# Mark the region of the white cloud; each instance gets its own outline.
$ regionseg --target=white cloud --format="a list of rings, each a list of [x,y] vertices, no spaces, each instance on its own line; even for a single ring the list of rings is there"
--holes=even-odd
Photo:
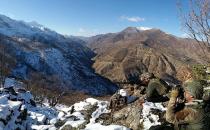
[[[143,18],[136,16],[128,17],[130,16],[121,16],[120,19],[125,20],[132,22],[140,22],[145,21],[145,18]]]

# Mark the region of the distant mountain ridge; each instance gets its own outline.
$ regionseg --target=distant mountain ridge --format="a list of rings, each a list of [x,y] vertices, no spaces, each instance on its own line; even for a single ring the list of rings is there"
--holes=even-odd
[[[5,61],[11,70],[10,76],[22,79],[28,80],[31,73],[35,73],[46,77],[55,75],[59,80],[64,88],[81,91],[93,95],[103,95],[110,94],[116,91],[119,88],[112,82],[133,81],[138,80],[139,75],[145,72],[151,72],[160,77],[178,77],[183,68],[191,66],[192,64],[205,63],[206,57],[203,56],[202,51],[197,43],[191,39],[181,38],[165,33],[159,29],[140,27],[129,27],[117,33],[110,33],[98,35],[91,37],[79,37],[62,35],[35,22],[31,22],[17,21],[3,15],[0,15],[0,44],[4,46],[4,50],[1,47],[0,55],[6,57],[7,61]],[[210,59],[210,54],[206,54]],[[5,51],[6,54],[2,54]]]
[[[202,63],[206,63],[206,59],[203,55],[202,51],[198,44],[192,39],[180,38],[166,33],[158,29],[152,29],[140,30],[136,27],[129,27],[117,33],[111,33],[100,35],[94,36],[90,38],[87,44],[91,49],[97,53],[97,56],[94,58],[95,62],[93,66],[95,68],[96,72],[110,79],[110,80],[118,82],[127,81],[138,79],[139,75],[145,72],[150,72],[154,73],[157,77],[164,77],[167,75],[173,77],[177,77],[181,68],[188,67],[194,64]],[[210,54],[208,55],[210,59]]]
[[[10,60],[5,61],[9,66],[12,60],[14,65],[10,67],[11,71],[10,76],[19,78],[24,79],[30,79],[29,75],[33,72],[34,73],[41,74],[47,77],[52,75],[56,75],[62,84],[65,88],[70,89],[81,91],[89,94],[96,95],[103,95],[110,94],[116,91],[117,86],[108,80],[97,74],[93,72],[95,71],[91,67],[92,63],[91,59],[95,54],[90,49],[83,45],[83,41],[77,38],[66,37],[51,30],[35,22],[28,23],[21,21],[17,21],[3,15],[0,15],[0,44],[4,46],[4,50],[6,54],[3,54],[3,48],[1,49],[0,54]]]

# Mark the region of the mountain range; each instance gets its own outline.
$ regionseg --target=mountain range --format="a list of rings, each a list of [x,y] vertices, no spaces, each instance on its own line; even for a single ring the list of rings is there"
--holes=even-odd
[[[183,80],[180,76],[184,69],[196,64],[206,64],[206,58],[201,48],[198,43],[191,39],[187,38],[180,38],[164,32],[159,29],[147,29],[135,27],[129,27],[118,33],[112,33],[101,35],[94,36],[89,39],[87,45],[90,48],[97,54],[94,59],[95,61],[93,66],[97,73],[106,77],[115,82],[132,82],[138,79],[141,74],[145,72],[149,72],[153,73],[157,76],[167,79],[170,77],[172,78],[174,77]],[[209,52],[205,55],[209,58],[210,58]]]
[[[91,66],[92,64],[91,58],[95,56],[94,52],[87,47],[82,44],[83,41],[75,37],[67,37],[49,29],[35,22],[31,22],[29,23],[21,21],[14,20],[4,15],[0,15],[0,40],[2,49],[0,54],[5,57],[3,62],[7,65],[10,70],[9,76],[21,79],[27,80],[31,79],[30,74],[35,73],[46,78],[55,75],[60,82],[62,87],[73,90],[78,90],[88,94],[95,95],[103,95],[110,94],[116,91],[117,86],[107,79],[95,73]]]
[[[157,77],[174,78],[179,78],[179,73],[183,72],[183,68],[188,67],[194,64],[205,63],[207,58],[203,56],[202,50],[200,47],[194,40],[186,38],[180,38],[164,32],[158,29],[154,29],[138,27],[129,27],[117,33],[111,33],[98,35],[86,38],[82,37],[66,36],[58,33],[41,25],[36,22],[27,22],[15,20],[3,15],[0,15],[0,43],[1,47],[0,54],[4,61],[3,61],[9,70],[9,76],[25,80],[34,80],[29,76],[33,73],[41,76],[47,78],[51,76],[56,76],[62,87],[68,90],[77,90],[88,94],[100,96],[114,93],[118,88],[116,82],[122,82],[135,83],[143,72],[153,72]],[[206,56],[210,58],[209,52]]]

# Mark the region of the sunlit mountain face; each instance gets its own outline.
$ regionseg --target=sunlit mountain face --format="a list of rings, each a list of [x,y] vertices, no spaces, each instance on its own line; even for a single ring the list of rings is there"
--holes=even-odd
[[[46,78],[46,79],[52,75],[58,79],[62,88],[82,91],[82,92],[94,95],[104,95],[112,93],[116,90],[117,87],[107,79],[97,74],[95,74],[93,69],[91,68],[92,64],[91,58],[95,56],[94,52],[87,47],[83,45],[83,41],[75,37],[68,37],[64,36],[41,25],[35,22],[28,23],[21,21],[17,21],[3,15],[0,15],[0,26],[1,44],[4,48],[4,55],[8,60],[8,64],[13,63],[10,68],[10,76],[18,78],[25,80],[30,79],[31,73],[36,73],[37,75],[41,75]]]

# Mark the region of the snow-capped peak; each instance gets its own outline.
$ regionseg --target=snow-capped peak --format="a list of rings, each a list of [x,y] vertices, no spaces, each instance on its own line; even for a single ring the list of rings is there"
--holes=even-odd
[[[45,30],[45,27],[44,26],[40,24],[35,21],[30,22],[26,23],[28,24],[33,28],[38,28],[43,31]]]
[[[153,29],[154,28],[144,27],[127,27],[127,28],[122,31],[122,32],[133,33],[138,33],[144,31]]]
[[[138,30],[143,31],[147,30],[151,30],[153,28],[145,27],[136,27]]]
[[[1,33],[8,36],[23,36],[30,37],[36,34],[41,34],[43,37],[43,34],[49,36],[54,36],[52,37],[59,35],[54,31],[53,31],[34,21],[32,22],[26,22],[12,19],[4,15],[1,15],[0,13],[0,33]]]

